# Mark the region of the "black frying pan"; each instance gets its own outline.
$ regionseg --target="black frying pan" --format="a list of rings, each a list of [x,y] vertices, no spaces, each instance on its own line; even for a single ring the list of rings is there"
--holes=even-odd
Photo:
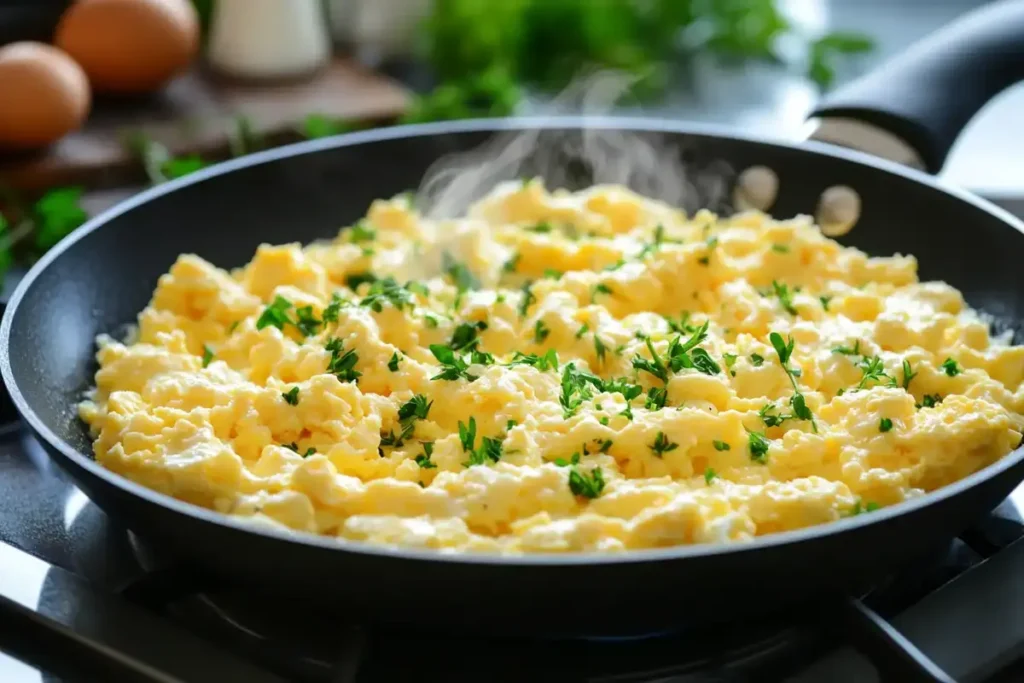
[[[1008,495],[1024,477],[1024,453],[1021,449],[966,479],[923,498],[828,525],[774,535],[743,545],[682,547],[609,556],[590,554],[521,557],[457,556],[382,548],[324,538],[253,529],[240,522],[157,494],[107,471],[92,460],[89,436],[74,407],[94,379],[94,336],[128,324],[147,303],[158,278],[181,252],[194,252],[225,268],[244,265],[259,243],[320,239],[362,216],[370,201],[415,187],[431,163],[447,153],[478,147],[497,131],[577,129],[583,122],[572,118],[462,122],[377,130],[295,145],[236,160],[145,192],[94,220],[52,250],[31,270],[10,301],[0,332],[2,375],[20,412],[52,456],[99,506],[147,539],[213,575],[337,611],[338,616],[437,624],[448,623],[527,632],[624,632],[739,618],[819,596],[857,593],[958,533]],[[919,257],[922,279],[943,279],[962,290],[970,304],[989,313],[1024,342],[1024,232],[1023,224],[988,203],[902,167],[828,145],[787,145],[702,127],[657,121],[605,119],[587,122],[597,130],[655,132],[682,148],[696,168],[768,166],[782,179],[773,213],[780,216],[812,212],[824,188],[842,184],[858,189],[864,203],[860,221],[844,241],[874,254],[913,253]],[[987,99],[1024,73],[1024,59],[1011,49],[1024,39],[1024,6],[1015,3],[995,5],[830,100],[817,115],[855,117],[896,133],[919,155],[928,171],[938,169],[957,132]],[[582,168],[578,185],[591,182]]]

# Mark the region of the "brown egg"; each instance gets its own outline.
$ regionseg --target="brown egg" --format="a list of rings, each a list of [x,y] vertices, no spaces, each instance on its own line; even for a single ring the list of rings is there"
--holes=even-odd
[[[87,116],[91,100],[88,80],[81,67],[62,51],[49,45],[33,42],[16,42],[0,48],[0,139],[0,149],[31,149],[49,144],[79,127]]]
[[[85,70],[95,92],[130,94],[154,91],[185,69],[197,53],[199,44],[199,23],[196,11],[190,0],[78,0],[63,15],[56,30],[55,43],[73,57]]]

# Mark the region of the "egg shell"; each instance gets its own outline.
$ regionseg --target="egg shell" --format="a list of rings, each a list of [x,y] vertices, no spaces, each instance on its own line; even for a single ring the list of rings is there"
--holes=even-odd
[[[82,68],[62,50],[46,44],[26,41],[10,44],[0,49],[0,91],[4,103],[0,107],[0,149],[31,149],[47,145],[80,127],[90,111],[91,96],[88,80]]]
[[[199,45],[199,21],[194,6],[186,0],[79,0],[64,13],[56,31],[54,42],[82,65],[95,91],[116,94],[138,94],[157,90],[185,69],[196,55]]]

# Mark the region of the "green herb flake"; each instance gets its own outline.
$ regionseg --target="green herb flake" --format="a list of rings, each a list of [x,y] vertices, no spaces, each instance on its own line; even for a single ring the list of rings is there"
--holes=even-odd
[[[537,320],[534,327],[534,342],[537,344],[542,344],[548,337],[550,333],[550,330],[542,320]]]
[[[388,367],[391,372],[397,372],[399,369],[399,364],[403,358],[397,353],[399,352],[394,352],[388,363]]]
[[[718,440],[713,441],[713,445],[716,451],[727,451],[731,450],[731,446],[726,442]]]
[[[750,431],[748,434],[748,446],[751,459],[756,462],[763,464],[767,462],[767,458],[770,445],[770,441],[761,433]]]
[[[600,467],[593,468],[589,474],[580,472],[574,463],[570,466],[570,470],[568,478],[569,488],[574,495],[585,498],[592,499],[599,497],[604,488],[605,484],[602,471]]]
[[[256,321],[256,330],[261,330],[269,326],[273,326],[280,330],[284,330],[284,325],[289,324],[292,322],[287,312],[292,308],[292,303],[288,300],[278,295],[264,310]]]
[[[787,244],[775,243],[771,247],[772,251],[778,253],[790,253],[790,248]]]
[[[792,315],[798,315],[798,311],[795,307],[792,299],[793,293],[786,284],[773,280],[772,285],[773,291],[775,295],[779,300],[780,304],[784,310]]]
[[[940,366],[947,376],[954,377],[962,373],[964,371],[954,358],[948,357]]]
[[[474,381],[478,378],[468,373],[469,366],[464,359],[459,358],[449,346],[437,344],[433,344],[428,347],[441,366],[442,371],[430,379],[435,380],[455,381],[462,378],[470,382]]]
[[[902,381],[902,388],[909,392],[909,387],[912,380],[918,373],[913,371],[909,362],[905,358],[902,362],[902,372],[903,376]]]
[[[823,311],[829,312],[829,304],[833,297],[832,296],[822,295],[824,296],[819,296],[819,300],[822,305]]]
[[[729,370],[730,376],[736,377],[736,373],[733,368],[738,358],[736,354],[723,353],[723,360],[727,369]]]
[[[356,243],[374,241],[376,238],[377,234],[375,230],[364,222],[360,221],[351,227],[348,232],[351,242]]]
[[[663,458],[664,453],[670,452],[678,448],[678,444],[670,441],[663,431],[659,431],[656,436],[655,441],[649,445],[649,447],[657,458]]]
[[[655,411],[663,409],[665,407],[667,399],[667,389],[656,387],[651,387],[648,391],[647,397],[645,403],[645,408],[648,410]]]
[[[893,428],[893,423],[891,419],[887,418],[881,418],[879,425],[879,431],[883,433],[888,432]]]
[[[706,485],[710,485],[717,476],[717,474],[713,468],[706,468],[703,476],[706,483]]]
[[[354,369],[359,357],[354,350],[344,351],[342,339],[331,338],[324,347],[332,354],[328,362],[327,372],[336,376],[342,382],[357,382],[362,373]]]
[[[300,390],[298,386],[294,386],[288,391],[281,394],[286,403],[290,405],[294,406],[298,405],[299,401],[299,392]]]
[[[763,364],[765,359],[760,355],[756,353],[752,353],[750,357],[751,362],[753,366],[757,367],[761,367]]]
[[[932,408],[941,403],[943,399],[940,394],[927,394],[922,397],[922,403],[916,407]]]
[[[202,363],[202,367],[205,368],[211,363],[214,358],[214,352],[210,346],[204,344],[203,348]]]

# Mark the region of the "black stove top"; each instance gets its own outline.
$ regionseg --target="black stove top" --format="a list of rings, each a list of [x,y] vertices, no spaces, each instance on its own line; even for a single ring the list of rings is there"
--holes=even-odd
[[[418,680],[443,681],[650,681],[738,683],[747,681],[832,682],[939,680],[907,655],[908,641],[956,681],[1009,681],[1024,674],[1024,487],[936,556],[881,586],[862,602],[810,606],[773,619],[624,639],[510,640],[444,630],[379,627],[304,614],[256,595],[237,594],[162,560],[133,535],[108,518],[51,463],[40,445],[17,422],[0,429],[0,654],[0,681],[7,683],[125,681],[201,683],[295,681],[342,683]],[[438,596],[437,609],[444,610],[443,596]]]

